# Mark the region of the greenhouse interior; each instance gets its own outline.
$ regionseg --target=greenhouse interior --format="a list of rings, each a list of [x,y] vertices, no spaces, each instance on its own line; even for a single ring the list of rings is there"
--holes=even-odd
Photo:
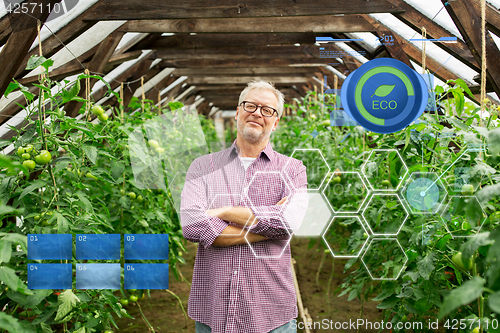
[[[500,332],[500,13],[500,0],[290,0],[250,1],[156,0],[4,0],[0,15],[0,209],[0,332],[30,333],[153,332],[276,333],[293,332]]]

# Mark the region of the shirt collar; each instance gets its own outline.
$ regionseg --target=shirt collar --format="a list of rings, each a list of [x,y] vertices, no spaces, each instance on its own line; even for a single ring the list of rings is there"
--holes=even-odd
[[[273,160],[274,155],[274,151],[272,147],[270,142],[268,142],[267,146],[263,149],[259,155],[259,157],[264,156],[271,161]],[[230,148],[229,147],[231,156],[238,156],[238,148],[236,144],[236,140],[234,140],[234,141]]]

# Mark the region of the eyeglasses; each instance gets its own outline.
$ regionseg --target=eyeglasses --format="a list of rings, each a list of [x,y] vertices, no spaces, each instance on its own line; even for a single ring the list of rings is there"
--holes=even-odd
[[[240,104],[243,104],[243,109],[248,112],[253,113],[260,107],[261,112],[260,110],[262,116],[267,117],[272,117],[276,112],[277,114],[277,110],[271,107],[267,106],[259,106],[254,103],[246,101],[244,101]]]

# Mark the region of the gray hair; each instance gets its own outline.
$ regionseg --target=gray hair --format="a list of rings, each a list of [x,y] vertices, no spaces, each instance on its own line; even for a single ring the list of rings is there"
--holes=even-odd
[[[276,96],[278,103],[277,107],[278,117],[279,119],[282,116],[284,107],[284,94],[280,91],[274,87],[272,83],[264,81],[250,81],[240,95],[238,105],[240,105],[245,99],[249,91],[259,89],[263,89],[271,91]]]

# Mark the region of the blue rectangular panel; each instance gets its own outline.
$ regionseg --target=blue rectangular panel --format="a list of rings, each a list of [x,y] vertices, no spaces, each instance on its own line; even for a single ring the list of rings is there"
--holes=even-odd
[[[27,265],[28,285],[28,289],[72,289],[72,264],[37,264],[31,263]]]
[[[168,270],[169,264],[136,264],[126,263],[124,267],[124,289],[168,289],[168,277],[169,275]]]
[[[168,234],[124,234],[124,258],[127,260],[168,260],[169,248],[169,241]]]
[[[121,285],[121,264],[76,264],[76,289],[120,289]]]
[[[120,234],[76,234],[76,260],[120,260],[120,255],[121,241]]]
[[[28,260],[57,260],[72,259],[72,234],[27,234]]]

